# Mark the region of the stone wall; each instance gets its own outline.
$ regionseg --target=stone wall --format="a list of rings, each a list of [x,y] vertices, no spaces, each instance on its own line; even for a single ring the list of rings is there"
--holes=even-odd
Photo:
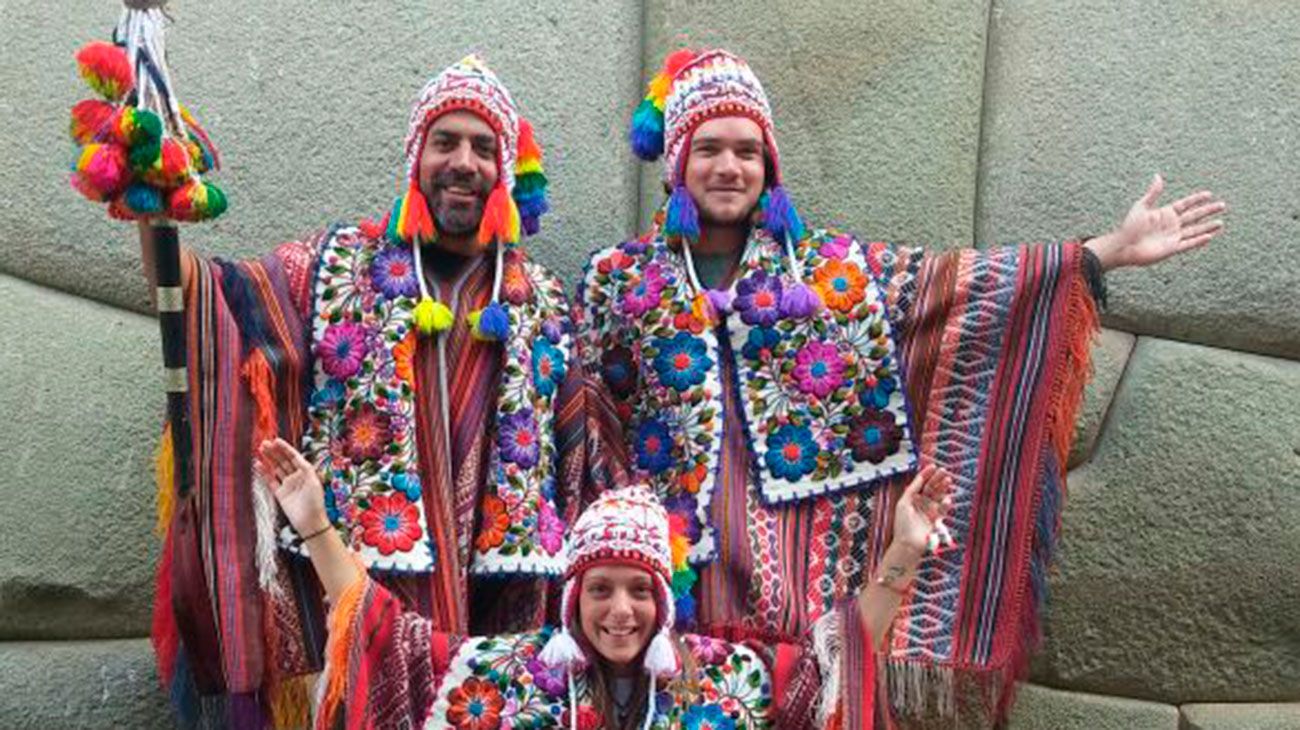
[[[215,224],[184,229],[186,242],[211,255],[247,256],[335,221],[383,213],[394,193],[408,104],[428,75],[471,49],[485,54],[540,130],[555,211],[532,248],[571,283],[587,251],[631,235],[659,201],[658,169],[635,164],[624,143],[627,118],[665,52],[681,44],[726,46],[750,58],[773,98],[788,185],[809,219],[882,239],[949,247],[1097,234],[1113,224],[1159,169],[1176,195],[1208,185],[1231,204],[1227,232],[1210,248],[1154,268],[1111,275],[1111,304],[1080,426],[1042,650],[1013,715],[1012,728],[1300,728],[1300,321],[1300,269],[1293,248],[1300,236],[1300,5],[1286,0],[1079,3],[1062,0],[881,0],[868,4],[815,0],[711,2],[692,0],[453,3],[175,0],[171,60],[181,92],[222,146],[231,211]],[[0,727],[167,727],[147,640],[155,539],[150,458],[162,412],[158,347],[132,229],[110,222],[66,187],[66,110],[85,93],[70,59],[81,42],[106,35],[118,12],[116,2],[63,4],[0,0],[7,31],[0,54],[0,203],[0,490]]]

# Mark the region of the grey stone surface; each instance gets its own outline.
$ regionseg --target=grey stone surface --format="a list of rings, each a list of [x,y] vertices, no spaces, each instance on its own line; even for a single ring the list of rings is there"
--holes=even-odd
[[[151,649],[148,640],[117,640],[90,642],[34,642],[0,643],[0,725],[9,730],[43,729],[75,730],[97,728],[173,728],[164,694],[159,687]]]
[[[1300,233],[1300,192],[1293,180],[1300,163],[1300,97],[1284,92],[1300,82],[1300,3],[1202,0],[1172,4],[1070,2],[1066,0],[996,1],[992,10],[976,222],[979,241],[993,242],[1098,235],[1115,225],[1158,170],[1170,181],[1165,200],[1207,186],[1228,201],[1227,232],[1206,249],[1145,271],[1120,271],[1111,276],[1112,312],[1108,324],[1128,331],[1294,358],[1300,357],[1300,269],[1293,245]]]
[[[1017,699],[1008,724],[1009,730],[1178,730],[1178,709],[1170,705],[1135,700],[1059,690],[1030,684],[1023,684],[1018,687]]]
[[[0,466],[0,639],[140,636],[147,634],[152,596],[152,572],[159,544],[151,533],[154,517],[151,453],[160,426],[164,402],[156,321],[5,276],[0,278],[0,373]]]
[[[1300,561],[1300,363],[1144,337],[1139,339],[1092,460],[1072,473],[1055,579],[1045,619],[1047,640],[1034,680],[1069,689],[1179,703],[1197,701],[1282,701],[1300,698]]]
[[[1215,703],[1211,704],[1187,704],[1180,707],[1183,722],[1181,730],[1293,730],[1300,727],[1300,703],[1239,704],[1235,703]]]
[[[987,12],[987,1],[951,0],[924,3],[890,0],[863,5],[825,0],[796,3],[785,0],[746,0],[731,3],[658,0],[647,3],[645,51],[646,79],[656,72],[666,54],[681,47],[724,47],[749,60],[771,99],[785,183],[803,215],[813,226],[841,226],[868,238],[937,246],[968,245],[971,241]],[[644,175],[643,218],[663,201],[660,164],[646,164]],[[622,101],[629,113],[644,91]]]
[[[335,222],[383,215],[396,195],[409,107],[427,78],[472,50],[483,54],[537,128],[551,185],[553,212],[543,220],[543,233],[529,243],[540,259],[571,283],[588,251],[635,228],[637,172],[623,139],[630,108],[621,103],[636,96],[640,72],[640,9],[637,3],[588,0],[559,3],[518,0],[494,4],[366,1],[344,3],[181,0],[170,5],[177,22],[169,34],[170,61],[180,93],[223,151],[225,170],[214,178],[229,195],[231,210],[217,222],[185,228],[182,241],[214,255],[246,257]],[[72,54],[87,40],[106,38],[121,5],[106,3],[69,8],[57,3],[4,3],[8,42],[0,46],[0,112],[16,123],[0,134],[0,246],[0,270],[122,306],[148,308],[133,228],[106,220],[102,210],[82,199],[67,186],[67,168],[74,150],[66,135],[68,108],[90,93],[77,76]]]
[[[1133,335],[1118,330],[1103,328],[1092,349],[1093,375],[1086,388],[1084,400],[1077,418],[1075,436],[1068,462],[1068,468],[1075,468],[1089,458],[1101,431],[1113,397],[1123,374],[1136,339]]]

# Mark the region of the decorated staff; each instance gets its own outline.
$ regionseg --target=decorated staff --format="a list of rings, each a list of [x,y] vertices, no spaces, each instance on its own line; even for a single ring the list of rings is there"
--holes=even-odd
[[[111,42],[93,41],[75,54],[80,75],[99,97],[79,101],[71,110],[70,134],[78,146],[70,184],[89,200],[105,203],[108,215],[116,220],[147,222],[155,240],[155,301],[161,327],[168,417],[158,456],[159,508],[158,529],[168,539],[159,568],[159,587],[153,631],[163,685],[169,687],[187,725],[198,720],[192,692],[195,685],[190,672],[177,670],[186,664],[183,646],[204,630],[191,610],[174,611],[171,582],[173,542],[198,540],[197,512],[190,495],[193,479],[185,337],[184,294],[176,223],[210,220],[222,214],[228,205],[222,190],[202,177],[219,166],[219,154],[207,134],[178,99],[166,63],[164,29],[170,18],[164,12],[165,0],[127,0]]]

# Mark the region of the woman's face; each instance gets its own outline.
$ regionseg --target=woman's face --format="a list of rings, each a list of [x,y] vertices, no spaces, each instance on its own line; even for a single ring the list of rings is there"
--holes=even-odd
[[[628,565],[603,565],[590,568],[583,575],[579,596],[579,623],[583,633],[596,652],[616,668],[629,669],[643,651],[655,629],[657,611],[651,574],[642,568]]]

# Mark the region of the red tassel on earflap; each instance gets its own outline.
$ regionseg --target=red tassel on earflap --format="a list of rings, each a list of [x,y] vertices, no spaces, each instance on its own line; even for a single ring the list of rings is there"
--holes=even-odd
[[[520,216],[517,206],[503,184],[499,181],[490,194],[485,206],[478,234],[478,242],[487,246],[495,240],[500,244],[512,244],[518,242],[520,235]]]

